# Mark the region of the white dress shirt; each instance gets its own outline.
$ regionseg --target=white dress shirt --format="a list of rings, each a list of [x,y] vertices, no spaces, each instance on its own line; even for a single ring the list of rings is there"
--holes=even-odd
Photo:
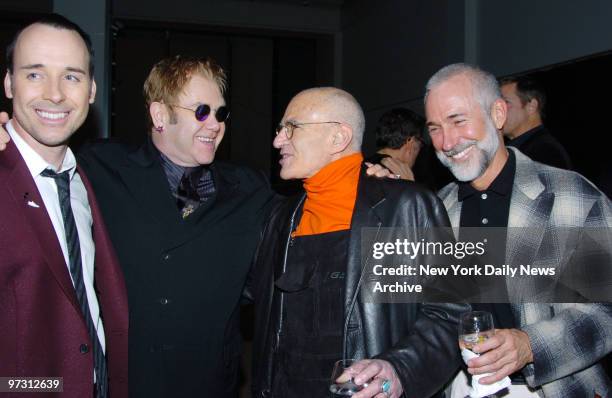
[[[68,251],[62,214],[55,179],[41,176],[40,173],[45,169],[49,168],[59,173],[69,169],[70,179],[70,200],[78,232],[83,270],[83,279],[85,287],[90,311],[102,348],[105,353],[105,334],[100,314],[98,300],[94,290],[94,271],[95,249],[92,234],[92,215],[88,200],[87,192],[79,175],[76,171],[76,160],[72,151],[68,148],[62,164],[59,171],[48,163],[23,140],[9,121],[6,125],[6,129],[25,162],[41,195],[57,236],[65,260],[67,271],[70,276]]]

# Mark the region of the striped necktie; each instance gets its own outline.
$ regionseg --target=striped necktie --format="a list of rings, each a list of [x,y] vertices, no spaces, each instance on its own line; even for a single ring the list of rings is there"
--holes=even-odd
[[[59,174],[49,169],[45,169],[40,175],[47,177],[54,178],[57,186],[59,200],[64,226],[68,251],[70,273],[73,281],[75,290],[93,347],[94,368],[96,376],[96,394],[97,398],[106,398],[108,395],[108,386],[106,360],[90,311],[83,278],[80,246],[77,228],[71,206],[70,197],[70,180],[69,169]]]

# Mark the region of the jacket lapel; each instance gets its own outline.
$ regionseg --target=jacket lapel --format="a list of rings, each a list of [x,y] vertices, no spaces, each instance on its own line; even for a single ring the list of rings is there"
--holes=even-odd
[[[385,198],[384,193],[379,184],[364,184],[364,179],[369,178],[375,178],[366,176],[363,168],[358,183],[356,203],[352,215],[347,266],[346,277],[346,285],[344,301],[345,305],[345,317],[350,313],[351,317],[359,316],[355,310],[351,311],[351,307],[355,305],[354,301],[357,300],[361,303],[359,292],[361,281],[363,274],[362,272],[367,260],[372,257],[369,250],[362,253],[361,247],[372,247],[372,244],[362,245],[362,229],[367,227],[376,228],[376,231],[372,231],[372,238],[376,240],[376,235],[381,228],[382,222],[381,208],[384,207]],[[348,352],[353,352],[349,346]]]
[[[6,189],[12,197],[18,209],[20,208],[32,234],[23,238],[32,240],[32,251],[37,252],[42,256],[63,291],[77,311],[81,313],[76,297],[75,292],[63,254],[54,228],[37,187],[22,157],[13,143],[9,142],[5,151],[5,155],[0,158],[0,168],[6,173],[5,184]],[[27,202],[33,202],[40,207],[30,206]],[[26,229],[23,233],[29,233]]]
[[[91,183],[83,171],[77,165],[77,170],[86,189],[92,216],[92,234],[95,246],[95,266],[94,281],[101,311],[104,318],[104,326],[108,333],[115,333],[125,331],[128,327],[127,296],[124,279],[120,266],[109,237]]]
[[[197,210],[185,220],[182,220],[176,211],[180,226],[176,233],[170,237],[168,249],[179,246],[189,241],[202,235],[204,226],[217,224],[235,210],[236,206],[246,197],[243,195],[236,195],[236,191],[240,190],[240,179],[229,170],[223,169],[214,164],[211,167],[216,191],[215,195],[206,202],[201,204]]]
[[[544,186],[539,178],[538,170],[534,166],[533,162],[520,153],[515,151],[516,157],[516,172],[513,186],[508,223],[508,233],[506,249],[506,259],[509,264],[526,264],[532,261],[540,245],[551,211],[554,197],[544,193]]]
[[[516,150],[516,171],[512,194],[508,224],[506,251],[506,263],[516,267],[522,264],[532,264],[540,248],[546,229],[554,201],[554,195],[546,192],[537,169],[532,161]],[[528,280],[518,280],[514,283],[508,283],[513,281],[507,280],[508,289],[511,298],[520,299],[523,295],[519,288],[529,286]]]
[[[168,239],[165,249],[168,250],[181,245],[194,238],[201,235],[202,231],[201,225],[214,223],[228,214],[235,206],[236,198],[235,191],[240,189],[239,179],[229,171],[212,165],[211,168],[216,189],[216,193],[209,203],[204,203],[191,215],[186,220],[182,219],[170,190],[168,182],[159,160],[159,153],[150,140],[148,142],[128,157],[128,161],[123,167],[120,175],[135,201],[167,231],[166,235]],[[214,206],[214,211],[209,211],[211,206]]]
[[[459,234],[460,214],[461,216],[462,203],[458,199],[458,185],[454,183],[439,193],[439,194],[447,211],[451,224],[455,238],[458,238]]]
[[[128,156],[128,161],[121,168],[120,177],[130,192],[140,208],[151,217],[166,228],[169,226],[177,226],[182,221],[178,212],[176,205],[170,192],[170,188],[162,168],[158,160],[158,154],[150,139],[147,143]],[[168,231],[169,236],[174,231]]]

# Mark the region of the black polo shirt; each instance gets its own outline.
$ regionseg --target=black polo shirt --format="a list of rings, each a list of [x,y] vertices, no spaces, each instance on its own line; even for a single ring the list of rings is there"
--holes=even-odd
[[[460,218],[460,227],[498,227],[495,231],[503,232],[502,228],[506,228],[508,224],[509,211],[516,166],[515,154],[510,150],[506,163],[498,175],[486,190],[478,191],[467,182],[460,182],[458,193],[458,200],[462,202],[462,208]],[[502,264],[505,258],[506,240],[506,234],[493,238],[481,229],[470,228],[468,232],[462,229],[460,233],[460,241],[480,241],[488,236],[487,252],[490,253],[490,264]],[[493,315],[496,328],[512,328],[516,327],[509,303],[502,304],[474,304],[473,307],[478,310],[490,311]],[[484,263],[486,258],[479,259]],[[502,279],[495,282],[502,283]],[[505,285],[498,287],[505,289]]]
[[[509,156],[506,163],[499,174],[486,190],[482,191],[478,191],[468,182],[459,182],[458,199],[462,204],[460,223],[460,227],[507,227],[508,221],[512,190],[516,168],[516,160],[513,151],[509,151]]]

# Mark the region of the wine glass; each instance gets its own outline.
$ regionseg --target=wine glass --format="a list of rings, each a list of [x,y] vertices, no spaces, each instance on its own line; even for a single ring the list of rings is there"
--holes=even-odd
[[[490,337],[494,335],[494,331],[493,318],[491,313],[484,311],[472,311],[461,315],[459,325],[459,344],[462,349],[467,349],[472,350],[473,346],[486,340]]]
[[[473,311],[465,313],[460,316],[459,327],[459,345],[462,350],[462,356],[465,362],[471,358],[479,355],[472,352],[473,346],[486,340],[494,334],[493,318],[491,313],[484,311]],[[472,376],[472,387],[469,388],[469,394],[464,397],[469,398],[473,396],[481,396],[477,394],[473,395],[473,387],[475,382],[478,383],[478,379],[487,375]],[[488,395],[484,398],[494,398],[494,395]],[[470,350],[464,352],[464,349]]]
[[[336,382],[337,380],[345,371],[347,369],[359,361],[355,359],[344,359],[335,362],[334,368],[331,377],[331,383],[329,389],[333,397],[342,397],[351,396],[360,391],[367,386],[367,384],[361,385],[354,384],[353,376],[347,381],[343,383]]]

